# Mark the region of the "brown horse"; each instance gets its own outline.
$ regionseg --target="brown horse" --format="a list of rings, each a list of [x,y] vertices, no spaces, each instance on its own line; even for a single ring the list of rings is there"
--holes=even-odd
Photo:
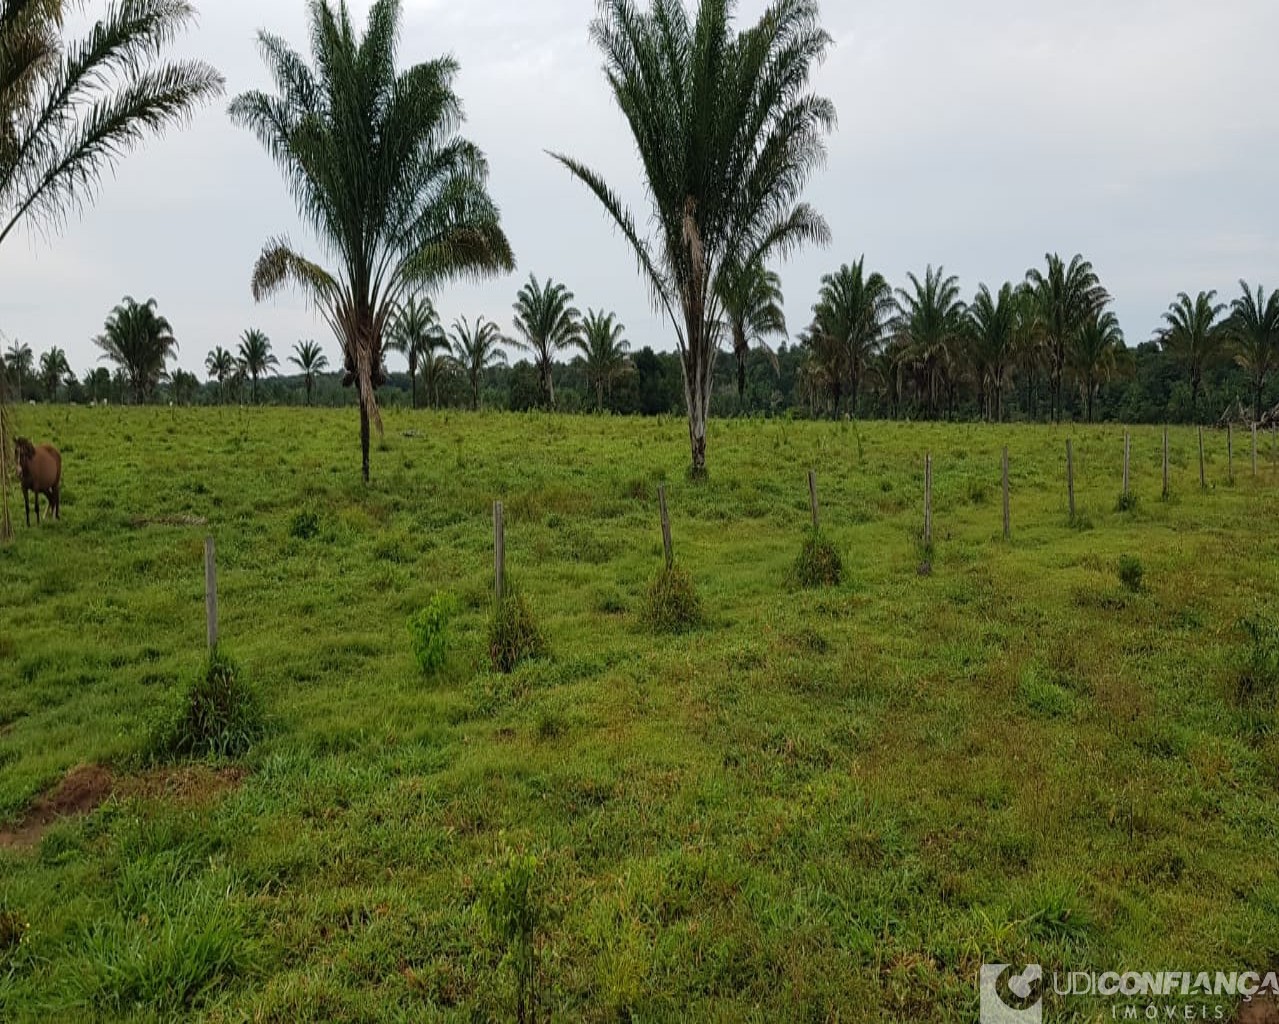
[[[18,438],[14,447],[22,486],[27,527],[30,526],[30,506],[28,502],[29,492],[34,492],[37,526],[40,522],[39,498],[43,494],[48,500],[49,510],[55,519],[60,519],[61,456],[57,449],[50,445],[34,446],[27,438]]]

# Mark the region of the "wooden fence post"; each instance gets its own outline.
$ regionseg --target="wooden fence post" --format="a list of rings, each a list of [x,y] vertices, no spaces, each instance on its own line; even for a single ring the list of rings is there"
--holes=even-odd
[[[1251,428],[1252,440],[1252,475],[1254,479],[1258,476],[1258,425],[1254,423]]]
[[[1164,500],[1168,500],[1169,494],[1169,433],[1166,425],[1163,434],[1163,483],[1162,496]]]
[[[658,491],[659,505],[666,569],[673,568],[673,548],[670,523],[664,485],[659,485]]]
[[[812,469],[808,471],[808,481],[813,528],[814,532],[819,531],[819,507],[817,495],[815,473]]]
[[[1122,495],[1125,499],[1129,496],[1130,484],[1130,451],[1131,447],[1130,438],[1130,432],[1125,429],[1124,440],[1123,473]]]
[[[1233,424],[1228,422],[1227,427],[1228,455],[1228,482],[1233,484],[1234,480],[1233,473]]]
[[[495,501],[493,505],[495,585],[495,596],[497,602],[500,606],[504,598],[505,556],[504,517],[504,509],[502,501]]]
[[[1201,490],[1206,490],[1206,481],[1205,462],[1203,432],[1202,426],[1199,426],[1198,431],[1199,455],[1199,465]]]
[[[1069,510],[1070,519],[1074,521],[1076,514],[1075,489],[1074,484],[1073,451],[1072,441],[1067,438],[1066,445],[1067,467],[1067,479]]]
[[[931,547],[932,543],[932,463],[931,454],[926,454],[925,472],[924,517],[924,543],[926,547]]]
[[[218,613],[215,544],[213,536],[208,535],[204,542],[206,605],[206,633],[207,643],[210,653],[215,652],[218,641]]]
[[[1005,540],[1010,539],[1011,530],[1010,515],[1009,457],[1008,447],[1004,446],[1002,454],[1002,479],[1003,501],[1003,532]]]

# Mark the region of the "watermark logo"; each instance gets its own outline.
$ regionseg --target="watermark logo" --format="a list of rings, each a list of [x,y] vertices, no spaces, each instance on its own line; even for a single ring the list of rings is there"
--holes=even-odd
[[[1022,974],[1012,974],[1011,964],[982,965],[980,975],[980,1024],[1043,1024],[1043,971],[1041,965],[1028,965]]]

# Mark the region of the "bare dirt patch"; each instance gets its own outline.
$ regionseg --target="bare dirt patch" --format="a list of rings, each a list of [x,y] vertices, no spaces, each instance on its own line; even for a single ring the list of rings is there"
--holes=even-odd
[[[100,806],[112,793],[115,781],[110,771],[100,765],[86,765],[73,769],[48,793],[38,798],[21,821],[11,829],[0,829],[0,847],[27,849],[35,846],[59,819],[86,814]]]
[[[181,765],[153,770],[118,780],[115,792],[120,797],[130,797],[146,800],[160,800],[181,805],[201,805],[209,803],[239,786],[247,775],[245,769],[235,766],[215,769],[205,765]]]
[[[1267,996],[1256,998],[1249,1002],[1245,1002],[1239,1007],[1238,1024],[1279,1024],[1279,1000]]]

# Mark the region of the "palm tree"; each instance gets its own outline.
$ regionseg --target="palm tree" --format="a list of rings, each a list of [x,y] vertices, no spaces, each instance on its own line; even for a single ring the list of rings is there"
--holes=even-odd
[[[186,405],[191,403],[199,386],[199,382],[195,375],[182,369],[177,369],[171,375],[169,384],[173,399],[178,405]]]
[[[446,334],[442,334],[438,342],[433,339],[420,358],[419,367],[430,408],[437,408],[441,403],[441,388],[453,375],[457,367],[452,357],[452,350]]]
[[[392,327],[386,348],[406,355],[411,381],[412,407],[417,409],[417,377],[419,366],[437,348],[448,346],[447,338],[441,326],[433,302],[427,297],[410,296],[400,311]]]
[[[30,347],[24,343],[14,339],[5,353],[5,362],[9,373],[13,374],[15,386],[15,396],[18,401],[22,400],[24,378],[30,378],[34,372],[34,356]]]
[[[107,317],[103,334],[94,340],[104,353],[103,358],[115,362],[137,405],[144,403],[165,375],[168,359],[176,354],[178,346],[169,321],[158,313],[156,300],[151,298],[141,305],[128,295]]]
[[[459,65],[445,57],[396,73],[395,58],[402,17],[401,0],[374,0],[365,34],[357,38],[345,2],[335,8],[329,0],[311,0],[309,7],[313,68],[276,35],[259,33],[259,46],[279,95],[254,91],[239,96],[229,108],[233,120],[253,131],[283,171],[299,209],[337,264],[329,271],[292,248],[285,237],[268,241],[255,267],[251,287],[259,301],[291,283],[308,293],[339,340],[344,362],[344,382],[358,387],[361,424],[362,477],[369,480],[369,422],[381,429],[375,391],[385,380],[382,344],[404,297],[455,278],[488,276],[515,267],[509,243],[500,227],[498,210],[487,192],[487,165],[481,150],[457,134],[464,116],[453,85]]]
[[[1067,364],[1080,382],[1085,396],[1087,422],[1092,422],[1094,397],[1101,382],[1111,376],[1126,352],[1123,333],[1114,313],[1107,310],[1089,320],[1075,337],[1067,355]]]
[[[161,57],[175,37],[195,19],[195,8],[182,0],[133,0],[126,4],[111,4],[83,42],[68,42],[62,37],[66,15],[79,6],[68,0],[0,0],[0,245],[23,219],[45,230],[59,226],[69,212],[87,205],[103,175],[148,135],[185,121],[194,110],[223,91],[223,79],[214,69],[198,61],[163,62]]]
[[[278,366],[278,360],[272,353],[269,338],[260,329],[247,329],[241,337],[238,353],[239,362],[245,374],[251,379],[252,385],[251,393],[253,403],[257,404],[257,386],[259,378]]]
[[[811,412],[815,415],[818,399],[828,399],[832,416],[837,416],[842,402],[847,371],[848,350],[836,336],[819,329],[815,325],[800,334],[800,343],[806,352],[801,368],[801,387],[808,400]]]
[[[885,278],[876,271],[866,275],[863,256],[850,266],[842,265],[836,273],[825,275],[822,279],[818,301],[813,310],[815,330],[828,336],[831,342],[843,350],[842,367],[847,379],[847,406],[856,415],[859,390],[868,364],[881,344],[885,327],[895,308],[892,289]]]
[[[634,138],[644,170],[644,184],[658,238],[647,240],[617,193],[597,173],[565,155],[555,157],[596,196],[631,247],[657,307],[666,312],[674,328],[683,371],[693,475],[705,474],[706,431],[715,362],[724,320],[721,278],[734,269],[786,256],[806,242],[827,243],[830,229],[812,208],[798,200],[809,177],[824,157],[824,136],[835,124],[834,104],[807,91],[812,71],[823,58],[832,40],[820,26],[817,0],[773,0],[754,28],[732,32],[733,0],[701,0],[692,20],[682,0],[652,0],[647,12],[637,11],[631,0],[602,0],[591,35],[604,55],[609,86]]]
[[[1263,288],[1258,285],[1254,296],[1247,283],[1241,280],[1242,296],[1232,303],[1227,329],[1236,350],[1234,361],[1251,375],[1255,401],[1255,423],[1261,420],[1263,394],[1267,378],[1279,363],[1279,291],[1274,291],[1267,297]]]
[[[55,346],[41,355],[39,363],[39,376],[49,402],[55,402],[59,385],[71,372],[65,351]]]
[[[462,317],[453,324],[452,357],[454,366],[465,375],[470,385],[473,410],[479,410],[481,388],[485,374],[492,368],[507,361],[505,352],[499,347],[503,341],[498,325],[478,317],[473,330],[466,317]]]
[[[628,355],[629,343],[624,337],[625,329],[612,312],[589,310],[581,325],[581,333],[575,342],[584,357],[587,380],[596,389],[597,411],[604,411],[606,395],[610,395],[612,386],[615,380],[632,368]]]
[[[785,337],[787,328],[783,306],[784,300],[779,274],[766,269],[762,262],[757,261],[738,271],[723,273],[719,280],[720,298],[731,336],[734,356],[736,360],[739,409],[745,409],[746,363],[751,347],[757,347],[769,357],[776,373],[779,369],[777,359],[766,339],[774,335]]]
[[[555,409],[553,374],[554,357],[557,353],[575,344],[579,336],[580,313],[572,304],[574,296],[566,287],[548,278],[543,287],[534,275],[530,275],[529,281],[520,289],[514,306],[517,337],[509,339],[512,346],[531,355],[538,374],[541,397],[547,408]]]
[[[293,355],[289,356],[288,360],[299,368],[303,373],[307,406],[311,405],[313,387],[316,375],[328,367],[327,357],[317,343],[313,341],[302,341],[295,343]]]
[[[1110,300],[1090,262],[1077,253],[1067,266],[1058,254],[1046,254],[1047,272],[1034,269],[1028,271],[1026,280],[1034,290],[1037,300],[1040,328],[1046,348],[1050,370],[1051,417],[1059,423],[1062,415],[1062,382],[1069,349],[1084,326],[1098,317]]]
[[[1215,303],[1217,292],[1200,292],[1193,301],[1186,292],[1180,293],[1163,317],[1166,325],[1156,336],[1163,349],[1188,372],[1191,384],[1192,410],[1197,413],[1204,370],[1220,356],[1223,333],[1217,320],[1226,307],[1223,303]]]
[[[911,289],[897,289],[899,312],[895,321],[895,331],[909,342],[911,359],[922,374],[926,393],[926,405],[929,415],[936,415],[939,386],[947,387],[948,411],[953,365],[966,332],[966,308],[959,296],[958,277],[944,275],[944,268],[928,265],[923,282],[912,273],[908,274]]]
[[[225,402],[225,382],[234,376],[237,367],[235,355],[221,346],[217,346],[207,354],[205,364],[206,372],[210,379],[216,379],[219,386],[219,402]]]
[[[1015,355],[1018,310],[1015,288],[1006,282],[995,296],[985,284],[980,285],[977,295],[968,310],[970,331],[969,350],[978,388],[981,411],[984,418],[1002,422],[1002,401],[1007,371]]]

